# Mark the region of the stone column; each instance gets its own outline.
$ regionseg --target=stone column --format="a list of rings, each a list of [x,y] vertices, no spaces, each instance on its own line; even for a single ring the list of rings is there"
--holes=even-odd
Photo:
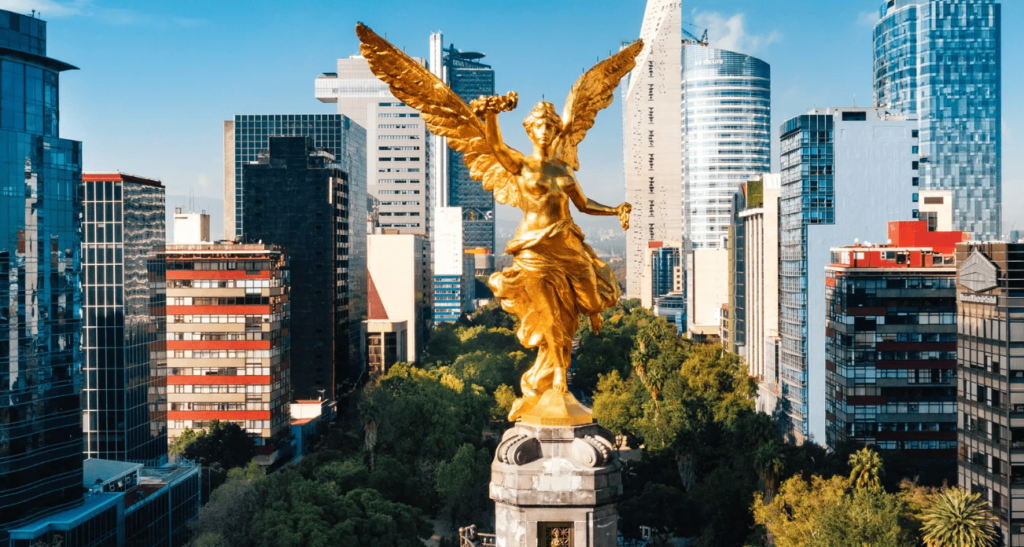
[[[500,547],[615,547],[617,543],[617,501],[622,492],[620,466],[613,436],[606,430],[593,423],[559,427],[519,423],[504,434],[493,463],[490,496],[495,502],[496,545]]]

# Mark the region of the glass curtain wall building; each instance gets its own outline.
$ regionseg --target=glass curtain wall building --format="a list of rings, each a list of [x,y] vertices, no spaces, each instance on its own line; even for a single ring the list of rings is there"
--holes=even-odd
[[[461,207],[463,218],[463,243],[466,248],[486,248],[492,255],[495,250],[495,201],[492,193],[484,189],[481,183],[470,178],[469,171],[464,162],[462,154],[446,147],[447,154],[448,192],[448,207]],[[446,82],[466,103],[483,95],[490,96],[494,94],[494,70],[488,65],[478,62],[485,54],[472,52],[463,52],[450,45],[443,52],[443,67]]]
[[[83,176],[84,196],[83,298],[84,308],[83,343],[83,410],[84,452],[86,457],[123,461],[141,461],[157,459],[167,452],[165,384],[159,376],[166,362],[164,318],[161,310],[165,304],[165,263],[162,251],[165,244],[165,190],[160,181],[119,173],[106,174],[87,174]]]
[[[880,108],[825,108],[790,119],[780,127],[781,176],[779,242],[779,332],[781,340],[779,355],[780,392],[775,414],[786,434],[797,442],[825,440],[825,349],[824,345],[825,295],[824,269],[831,261],[829,244],[836,241],[885,241],[888,220],[907,220],[917,215],[917,118],[891,114]]]
[[[35,517],[82,502],[82,427],[80,407],[81,249],[81,143],[59,138],[59,73],[76,68],[46,56],[46,22],[0,9],[0,251],[0,339],[0,543],[7,543],[7,529]]]
[[[259,163],[244,166],[245,239],[279,245],[287,249],[291,257],[291,292],[288,300],[291,312],[292,384],[297,399],[317,399],[319,390],[326,390],[326,397],[333,399],[340,385],[360,377],[365,361],[361,354],[361,324],[367,317],[367,252],[365,180],[341,169],[330,153],[312,147],[309,137],[271,137],[269,155]],[[348,164],[362,170],[362,161]]]
[[[242,170],[244,165],[258,162],[261,152],[267,154],[270,136],[307,136],[312,138],[314,147],[331,151],[344,170],[352,176],[358,176],[365,191],[366,171],[366,130],[344,115],[338,114],[273,114],[269,115],[236,115],[233,120],[224,121],[224,181],[225,185],[224,214],[225,239],[232,240],[243,235],[242,215],[244,207]]]
[[[954,194],[954,229],[970,231],[977,240],[996,239],[1001,233],[1001,7],[995,0],[887,0],[882,3],[879,20],[874,27],[874,97],[876,106],[919,115],[920,125],[921,187],[927,190],[951,190]]]
[[[750,56],[684,41],[682,49],[683,183],[683,237],[692,249],[723,249],[727,247],[728,233],[734,219],[734,199],[744,183],[770,171],[770,66],[765,62]]]

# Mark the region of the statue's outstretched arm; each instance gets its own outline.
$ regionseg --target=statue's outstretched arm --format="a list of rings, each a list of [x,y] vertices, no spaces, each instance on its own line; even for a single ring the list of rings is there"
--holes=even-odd
[[[566,192],[579,211],[586,214],[598,216],[618,216],[624,230],[629,228],[629,214],[632,206],[628,203],[623,203],[616,207],[610,207],[599,203],[586,197],[577,183],[566,188]]]
[[[623,229],[629,229],[630,225],[630,213],[633,209],[632,205],[624,203],[617,207],[610,207],[598,203],[583,195],[583,191],[580,187],[580,182],[565,187],[565,192],[572,201],[572,205],[577,206],[581,213],[598,216],[617,216],[619,221],[623,224]]]

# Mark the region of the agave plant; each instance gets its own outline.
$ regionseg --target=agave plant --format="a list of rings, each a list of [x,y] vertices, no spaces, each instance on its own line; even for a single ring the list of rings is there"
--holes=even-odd
[[[935,494],[931,504],[921,516],[923,540],[928,547],[989,547],[995,545],[997,533],[994,524],[994,518],[988,512],[978,493],[970,494],[957,487],[950,487]]]

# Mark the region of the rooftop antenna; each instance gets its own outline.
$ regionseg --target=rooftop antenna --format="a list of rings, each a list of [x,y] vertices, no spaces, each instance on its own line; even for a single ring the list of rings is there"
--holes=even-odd
[[[854,92],[853,97],[853,107],[856,107],[856,95]]]

